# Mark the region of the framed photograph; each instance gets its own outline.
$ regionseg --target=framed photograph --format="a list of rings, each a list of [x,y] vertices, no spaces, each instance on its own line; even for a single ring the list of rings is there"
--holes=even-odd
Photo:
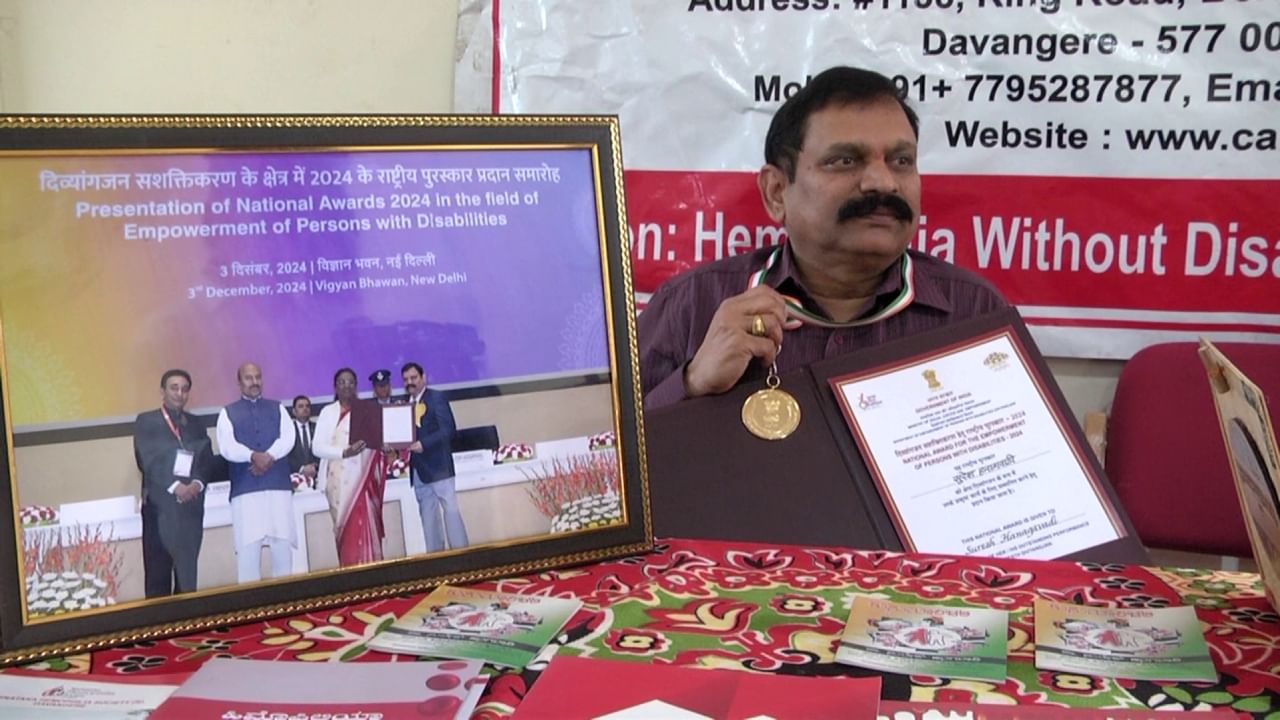
[[[1280,607],[1280,455],[1265,392],[1230,360],[1223,350],[1206,338],[1201,338],[1198,352],[1207,371],[1215,407],[1254,557],[1262,578],[1267,599],[1273,608]]]
[[[6,664],[396,593],[638,552],[652,546],[618,124],[614,117],[322,116],[31,116],[0,118],[0,484],[0,663]],[[402,404],[403,432],[422,452],[353,448],[350,408],[374,398]],[[391,385],[367,381],[376,369],[391,369]]]

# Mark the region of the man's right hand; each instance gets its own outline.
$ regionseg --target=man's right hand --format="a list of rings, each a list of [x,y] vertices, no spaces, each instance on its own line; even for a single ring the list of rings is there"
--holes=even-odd
[[[179,503],[186,503],[198,497],[200,493],[200,485],[196,482],[193,481],[189,482],[180,482],[174,492],[175,497]]]
[[[684,380],[686,394],[690,397],[721,393],[730,389],[742,376],[752,359],[758,357],[767,365],[773,363],[782,343],[784,329],[792,329],[801,325],[800,321],[787,319],[785,302],[781,294],[767,286],[761,285],[723,301],[714,315],[701,345],[685,369]],[[750,331],[756,315],[763,319],[766,333],[762,336],[752,335]]]

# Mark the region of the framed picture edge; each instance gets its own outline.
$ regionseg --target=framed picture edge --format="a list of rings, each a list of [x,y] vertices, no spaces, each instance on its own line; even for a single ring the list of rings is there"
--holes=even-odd
[[[28,615],[23,592],[0,593],[0,665],[25,663],[53,656],[423,590],[442,583],[469,582],[601,560],[651,549],[653,539],[639,387],[636,331],[618,120],[615,116],[575,115],[477,116],[453,115],[316,115],[29,115],[0,117],[0,162],[12,156],[128,155],[239,152],[290,152],[416,150],[580,147],[589,148],[596,211],[604,322],[610,372],[609,393],[620,484],[621,520],[602,527],[503,540],[457,550],[257,582],[243,588],[236,585],[41,618]],[[22,555],[24,529],[19,517],[18,482],[3,320],[0,316],[0,394],[4,431],[0,438],[4,491],[0,496],[0,523],[12,523],[9,530],[0,530],[0,584],[9,589],[23,588]]]

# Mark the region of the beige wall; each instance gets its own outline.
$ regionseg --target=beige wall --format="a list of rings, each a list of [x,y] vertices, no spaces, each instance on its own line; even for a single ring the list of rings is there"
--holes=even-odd
[[[376,0],[369,2],[295,0],[0,0],[0,110],[11,113],[447,112],[451,106],[453,49],[457,0]]]

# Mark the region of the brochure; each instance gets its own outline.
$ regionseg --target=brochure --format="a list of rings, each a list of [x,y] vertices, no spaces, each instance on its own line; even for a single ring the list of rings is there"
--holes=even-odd
[[[8,720],[118,720],[141,717],[161,704],[178,686],[184,676],[161,676],[88,680],[87,676],[43,675],[0,673],[0,716]]]
[[[942,677],[1003,682],[1007,673],[1007,648],[1008,614],[1002,610],[927,604],[902,603],[858,594],[854,599],[851,614],[839,643],[836,656],[837,662],[860,667],[903,674],[922,674]]]
[[[1217,681],[1217,675],[1194,608],[1186,606],[1166,608],[1115,608],[1084,606],[1037,599],[1035,603],[1035,664],[1038,669],[1082,673],[1106,677],[1158,681]]]
[[[487,677],[480,674],[482,664],[477,661],[312,663],[308,662],[215,658],[208,661],[150,715],[150,720],[250,720],[254,718],[330,717],[375,718],[382,720],[461,720],[469,716],[480,698]]]
[[[882,683],[879,677],[854,678],[797,677],[724,669],[715,669],[563,656],[554,657],[513,713],[516,720],[745,720],[749,718],[772,718],[776,720],[819,718],[875,718]]]
[[[439,586],[403,616],[369,642],[369,647],[386,652],[452,658],[469,658],[507,667],[522,668],[547,644],[581,606],[580,600],[514,594],[449,586]]]

